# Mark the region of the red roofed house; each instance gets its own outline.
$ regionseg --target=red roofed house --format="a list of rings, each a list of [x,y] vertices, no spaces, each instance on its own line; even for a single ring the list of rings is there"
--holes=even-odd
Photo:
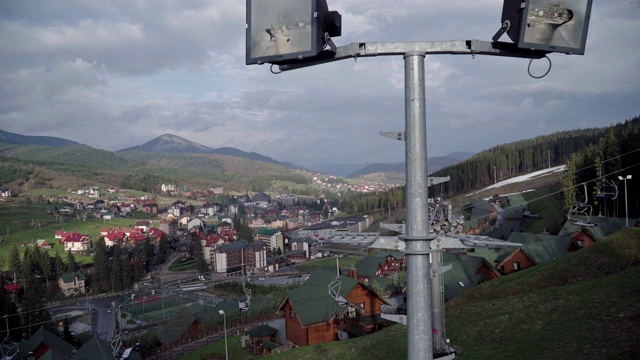
[[[138,243],[146,241],[147,238],[145,234],[138,233],[134,232],[129,237],[129,243],[132,245],[134,245]]]
[[[64,247],[65,251],[69,251],[76,252],[85,251],[89,249],[91,244],[91,240],[89,236],[85,235],[82,235],[77,232],[69,233],[63,240]]]
[[[135,227],[136,229],[140,229],[144,232],[146,232],[149,230],[150,226],[150,222],[147,220],[140,220],[136,222]]]
[[[70,233],[64,230],[57,230],[55,233],[55,238],[58,239],[62,239],[68,235],[70,234]]]
[[[126,234],[122,231],[118,231],[120,232],[110,232],[105,235],[104,236],[105,244],[108,246],[114,246],[116,243],[121,244],[126,241]]]
[[[165,232],[157,228],[150,228],[147,235],[148,235],[150,239],[154,242],[159,242],[161,239],[165,234]]]

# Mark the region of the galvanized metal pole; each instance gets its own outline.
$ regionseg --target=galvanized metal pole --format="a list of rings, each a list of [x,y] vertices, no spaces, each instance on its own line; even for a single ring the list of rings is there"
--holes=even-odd
[[[408,358],[412,360],[433,359],[433,351],[448,350],[444,332],[444,302],[442,296],[442,278],[440,274],[441,262],[438,253],[433,254],[433,262],[430,267],[430,241],[435,239],[436,235],[429,235],[427,154],[426,137],[426,128],[424,58],[427,54],[476,55],[485,55],[539,59],[546,56],[547,52],[518,49],[510,44],[472,40],[383,43],[355,43],[337,48],[333,56],[318,60],[304,60],[298,63],[279,64],[279,70],[286,71],[351,58],[398,55],[403,55],[405,63],[405,137],[407,212],[406,219],[406,232],[402,238],[406,241],[408,300],[407,308],[408,342]],[[437,340],[434,347],[434,336]]]
[[[433,346],[434,355],[442,355],[447,354],[449,350],[445,335],[445,325],[444,320],[445,316],[442,272],[440,271],[443,265],[442,262],[442,249],[438,249],[438,251],[431,254],[431,270],[430,274],[431,282],[431,290],[432,310],[431,314],[432,320]]]
[[[407,279],[408,297],[407,301],[408,351],[408,360],[433,360],[431,309],[429,252],[428,211],[428,189],[425,90],[424,53],[418,53],[408,53],[404,54],[405,68],[405,105],[406,187],[407,207],[405,239],[406,243],[407,265]]]
[[[630,176],[626,176],[624,179],[625,187],[625,209],[626,225],[627,229],[629,227],[628,214],[628,199],[627,184],[627,180],[629,177]]]

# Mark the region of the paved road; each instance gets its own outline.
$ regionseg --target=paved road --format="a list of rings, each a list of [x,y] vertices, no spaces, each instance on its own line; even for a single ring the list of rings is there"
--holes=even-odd
[[[69,302],[49,307],[48,309],[52,317],[72,313],[76,313],[79,311],[86,312],[89,308],[91,314],[90,319],[92,330],[92,334],[96,334],[100,337],[108,341],[113,338],[115,327],[115,311],[113,311],[113,302],[118,299],[124,297],[124,295],[114,295],[106,297],[91,299],[76,300],[73,302]]]

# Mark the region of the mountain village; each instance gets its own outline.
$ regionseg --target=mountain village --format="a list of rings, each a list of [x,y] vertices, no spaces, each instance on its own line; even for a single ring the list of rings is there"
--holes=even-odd
[[[66,253],[94,255],[97,240],[103,241],[114,261],[113,248],[117,247],[130,254],[151,244],[157,256],[163,247],[168,249],[166,263],[146,264],[150,259],[128,257],[131,267],[138,261],[145,261],[146,274],[124,290],[130,301],[112,292],[112,306],[120,310],[107,316],[118,316],[120,326],[100,337],[100,332],[76,351],[71,344],[61,341],[44,326],[17,346],[22,349],[13,355],[14,360],[28,359],[28,354],[67,353],[71,360],[88,351],[87,347],[99,347],[105,359],[115,359],[126,348],[130,358],[163,359],[189,351],[220,336],[220,318],[244,329],[243,347],[253,354],[277,353],[296,347],[367,335],[392,325],[396,316],[406,314],[405,254],[396,237],[367,232],[372,222],[368,216],[341,216],[339,209],[327,202],[313,208],[300,205],[296,197],[285,193],[270,195],[263,192],[228,197],[229,203],[203,200],[224,193],[224,188],[212,188],[199,192],[162,183],[163,194],[180,197],[166,206],[159,206],[157,198],[128,196],[126,190],[113,187],[67,191],[74,196],[47,199],[46,213],[56,219],[58,229],[42,240],[20,242],[20,246],[48,249],[61,245]],[[591,217],[584,222],[568,221],[557,235],[524,233],[523,224],[534,217],[521,194],[470,201],[471,220],[458,223],[460,234],[474,235],[483,233],[521,245],[499,249],[462,249],[441,252],[444,264],[452,268],[443,274],[443,297],[448,300],[481,283],[548,262],[592,245],[626,226],[622,218]],[[64,297],[75,299],[98,295],[95,286],[97,276],[92,266],[82,265],[58,276],[58,287]],[[282,298],[249,317],[261,297],[253,294],[250,285],[280,286],[287,289]],[[243,295],[226,301],[206,292],[207,288],[229,281],[241,284]],[[84,220],[88,217],[101,219],[104,226],[82,233],[65,227],[65,220]],[[336,264],[302,274],[297,266],[324,258],[336,259]],[[158,344],[140,346],[139,339],[151,328],[158,329]],[[17,281],[3,286],[19,302],[21,284]],[[109,226],[117,218],[133,221],[131,227]],[[339,260],[345,256],[356,257],[350,265],[342,266]],[[186,271],[167,271],[166,264],[174,267],[184,263]],[[166,311],[165,303],[175,306],[170,316]],[[175,302],[174,298],[183,297],[190,293],[189,299]],[[162,302],[161,319],[151,313],[158,311]],[[122,329],[123,316],[128,317],[127,326]],[[133,219],[134,214],[145,215],[145,219]],[[16,280],[15,274],[6,273],[9,279]],[[203,265],[193,266],[195,258]],[[440,205],[433,201],[434,212]],[[510,204],[504,211],[500,204]]]

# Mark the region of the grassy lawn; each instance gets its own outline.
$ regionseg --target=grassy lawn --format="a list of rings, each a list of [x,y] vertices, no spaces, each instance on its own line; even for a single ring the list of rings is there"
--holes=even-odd
[[[447,337],[459,351],[456,358],[461,360],[490,359],[637,359],[640,352],[640,308],[637,304],[640,297],[640,229],[624,229],[589,248],[581,250],[564,258],[481,284],[448,302],[446,306],[446,319]],[[268,357],[274,359],[407,359],[407,328],[402,325],[395,325],[370,336],[305,347]]]
[[[397,359],[407,359],[407,326],[396,324],[379,332],[363,337],[310,346],[301,347],[294,350],[278,354],[268,356],[269,359],[278,360],[321,359],[364,359],[368,360]]]
[[[224,356],[225,354],[225,347],[224,340],[211,344],[189,353],[175,358],[177,360],[200,360],[202,356],[216,354]],[[227,340],[227,347],[230,360],[250,359],[254,357],[241,346],[241,336],[229,336]]]
[[[57,250],[65,260],[65,253],[63,245],[56,245],[55,232],[59,230],[74,231],[90,236],[93,242],[98,238],[102,228],[134,227],[136,222],[141,218],[143,213],[136,213],[135,218],[116,218],[112,220],[105,220],[89,215],[86,220],[78,219],[76,215],[64,217],[62,222],[54,215],[45,214],[48,204],[38,204],[35,199],[27,209],[24,199],[20,199],[10,204],[3,204],[0,208],[0,262],[5,270],[8,266],[8,257],[13,244],[22,244],[34,243],[39,239],[46,239],[54,248],[47,251],[53,256]],[[92,262],[92,258],[80,253],[74,254],[76,261],[80,264],[87,264]],[[40,229],[35,225],[40,223]],[[24,247],[18,247],[22,252]],[[152,214],[153,219],[158,215]]]
[[[171,271],[178,271],[195,270],[196,268],[196,260],[192,258],[188,259],[185,259],[185,261],[179,262],[175,262],[170,266],[168,270]]]
[[[298,265],[297,268],[301,273],[311,273],[320,268],[325,268],[329,267],[335,269],[336,265],[336,258],[334,257],[327,258]],[[356,264],[361,258],[355,257],[338,257],[340,267],[348,267]]]

